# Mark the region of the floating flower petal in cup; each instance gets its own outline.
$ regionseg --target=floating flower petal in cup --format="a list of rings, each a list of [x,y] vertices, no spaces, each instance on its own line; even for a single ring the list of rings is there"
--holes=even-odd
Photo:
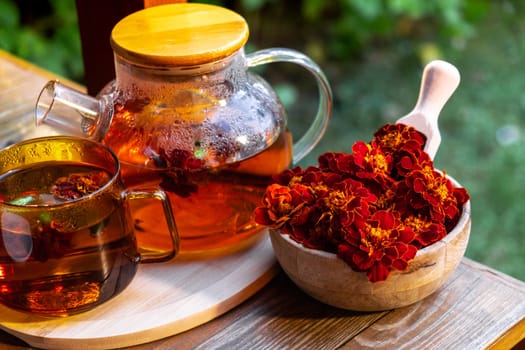
[[[137,272],[138,264],[170,261],[178,252],[179,239],[167,196],[163,191],[151,188],[130,190],[123,187],[120,177],[120,164],[114,154],[102,144],[83,138],[57,136],[31,139],[3,148],[0,152],[0,303],[18,310],[50,316],[67,316],[87,311],[115,297],[129,285]],[[161,203],[160,220],[164,215],[168,229],[161,244],[154,246],[138,244],[133,227],[132,212],[128,209],[131,203],[151,200]]]
[[[306,247],[335,253],[354,270],[365,272],[370,282],[386,281],[392,269],[404,270],[419,250],[444,238],[450,230],[456,226],[462,212],[462,207],[470,198],[465,188],[454,186],[446,174],[435,169],[431,158],[423,149],[426,137],[412,127],[399,123],[385,125],[375,132],[373,140],[368,143],[359,141],[354,144],[351,153],[329,152],[320,156],[318,166],[311,166],[305,169],[298,167],[283,172],[274,178],[274,183],[268,186],[261,205],[255,211],[257,223],[280,231]]]

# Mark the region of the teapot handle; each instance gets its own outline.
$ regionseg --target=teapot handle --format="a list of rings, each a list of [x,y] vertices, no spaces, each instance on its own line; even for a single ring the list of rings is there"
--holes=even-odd
[[[312,123],[309,128],[304,134],[293,146],[293,156],[292,160],[295,165],[310,152],[323,136],[326,130],[331,113],[332,107],[332,92],[328,80],[319,66],[308,57],[302,53],[292,49],[284,48],[269,48],[246,55],[246,58],[248,67],[253,67],[264,64],[276,62],[288,62],[297,64],[308,70],[315,78],[317,83],[319,94],[319,103],[317,113]]]

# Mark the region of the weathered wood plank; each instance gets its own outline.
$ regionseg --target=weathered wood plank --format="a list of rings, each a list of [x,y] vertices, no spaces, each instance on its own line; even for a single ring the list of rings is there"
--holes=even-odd
[[[244,304],[213,322],[166,340],[129,349],[162,349],[168,347],[183,349],[245,349],[249,348],[266,349],[302,349],[306,348],[327,349],[424,349],[432,348],[481,349],[491,346],[498,349],[509,349],[525,336],[521,319],[525,314],[525,284],[465,258],[460,266],[443,289],[415,305],[387,312],[377,313],[359,313],[336,309],[319,303],[304,294],[282,274],[269,285]]]
[[[157,350],[169,348],[188,349],[306,349],[312,348],[321,349],[333,349],[337,348],[384,316],[387,312],[373,313],[360,313],[337,309],[321,303],[309,297],[296,287],[284,274],[280,273],[271,283],[243,304],[226,314],[211,322],[189,331],[164,340],[142,346],[132,347],[127,349],[142,349]]]
[[[48,127],[41,127],[37,129],[34,122],[33,112],[38,95],[47,81],[53,79],[59,79],[66,84],[82,91],[83,87],[69,80],[60,77],[5,52],[0,50],[0,118],[1,122],[0,135],[0,148],[21,140],[21,139],[56,133]]]
[[[374,324],[347,344],[346,349],[423,349],[434,348],[467,349],[483,349],[489,346],[514,326],[523,320],[525,313],[525,289],[522,282],[513,279],[464,258],[463,262],[444,288],[414,306],[393,311]],[[520,339],[519,335],[507,346],[513,346]],[[513,331],[524,337],[524,328]]]

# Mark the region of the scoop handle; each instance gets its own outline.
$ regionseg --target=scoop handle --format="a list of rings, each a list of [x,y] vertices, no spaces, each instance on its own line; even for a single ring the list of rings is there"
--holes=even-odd
[[[438,120],[439,114],[446,103],[458,86],[460,81],[460,74],[456,67],[446,61],[435,60],[426,65],[423,72],[418,100],[413,110],[408,114],[398,119],[396,123],[402,123],[413,127],[427,137],[424,149],[433,160],[440,145],[441,139],[440,132],[438,126]]]
[[[413,112],[418,112],[424,114],[428,120],[437,122],[439,114],[446,103],[458,86],[460,82],[460,74],[457,68],[451,64],[447,62],[439,60],[435,60],[427,64],[423,73],[419,96]]]

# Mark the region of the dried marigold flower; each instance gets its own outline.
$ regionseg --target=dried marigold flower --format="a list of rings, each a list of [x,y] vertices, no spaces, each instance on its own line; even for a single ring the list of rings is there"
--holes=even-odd
[[[414,258],[418,248],[411,244],[414,237],[413,231],[402,223],[391,211],[381,210],[376,212],[358,229],[359,239],[359,245],[357,246],[351,243],[351,241],[343,242],[338,248],[338,256],[350,265],[354,270],[366,272],[368,279],[372,282],[384,281],[388,276],[392,268],[402,270],[406,268],[408,261]]]
[[[358,141],[352,147],[352,153],[336,152],[327,152],[318,157],[318,166],[310,166],[305,169],[298,167],[287,170],[273,177],[274,184],[268,186],[261,206],[255,210],[256,222],[278,230],[307,247],[335,253],[355,270],[365,272],[371,282],[384,281],[392,269],[404,270],[415,256],[417,250],[439,241],[456,225],[464,205],[470,198],[465,188],[455,188],[446,173],[435,170],[432,160],[423,149],[426,138],[412,127],[400,124],[387,125],[375,131],[373,140],[368,143]]]
[[[409,174],[403,183],[408,187],[407,197],[409,195],[409,202],[412,208],[416,211],[421,211],[426,213],[436,222],[443,222],[447,219],[452,219],[457,218],[460,213],[460,207],[454,194],[454,187],[451,181],[442,174],[436,171],[425,173],[421,171],[414,171]]]
[[[406,147],[413,149],[423,149],[427,138],[422,134],[412,127],[399,123],[395,124],[387,124],[378,129],[373,136],[373,141],[377,142],[381,148],[385,150],[388,153],[394,153],[403,148]]]
[[[294,183],[299,182],[299,184],[304,173],[303,169],[299,166],[292,169],[287,169],[280,173],[273,176],[272,179],[273,182],[284,186]]]
[[[327,152],[318,157],[318,161],[320,169],[338,173],[342,175],[352,175],[354,169],[352,165],[353,161],[353,155],[342,152]]]
[[[406,217],[404,221],[404,225],[411,228],[414,233],[414,238],[411,243],[417,247],[418,249],[427,246],[436,242],[440,240],[446,236],[447,232],[444,224],[434,222],[429,218],[423,215],[419,214],[420,215],[410,215]]]
[[[304,206],[313,201],[312,190],[306,186],[299,184],[294,185],[290,187],[284,186],[277,184],[272,184],[267,189],[263,199],[263,206],[255,209],[255,220],[257,223],[279,229],[283,228],[301,209]]]
[[[58,178],[51,187],[51,192],[57,199],[70,200],[76,199],[94,192],[96,191],[106,184],[109,180],[109,174],[104,171],[94,171],[86,173],[73,173],[63,177]]]
[[[418,170],[425,172],[430,172],[434,170],[433,161],[427,153],[420,149],[411,150],[404,148],[395,153],[395,168],[396,172],[391,175],[397,179],[397,180],[402,179],[407,176],[410,172]]]
[[[159,185],[163,189],[174,193],[183,198],[189,197],[193,193],[197,192],[198,187],[197,183],[200,177],[205,176],[206,171],[202,170],[203,161],[197,158],[194,153],[187,150],[173,149],[168,153],[164,148],[160,148],[158,154],[154,157],[156,165],[167,169],[162,176],[162,180]]]
[[[322,226],[326,232],[324,239],[326,245],[334,251],[346,232],[355,230],[355,226],[365,221],[370,214],[369,205],[378,199],[361,183],[352,179],[346,179],[335,184],[330,191],[316,191],[316,209],[315,213],[320,213],[311,222],[317,231],[319,226]],[[319,242],[315,245],[322,245]]]

